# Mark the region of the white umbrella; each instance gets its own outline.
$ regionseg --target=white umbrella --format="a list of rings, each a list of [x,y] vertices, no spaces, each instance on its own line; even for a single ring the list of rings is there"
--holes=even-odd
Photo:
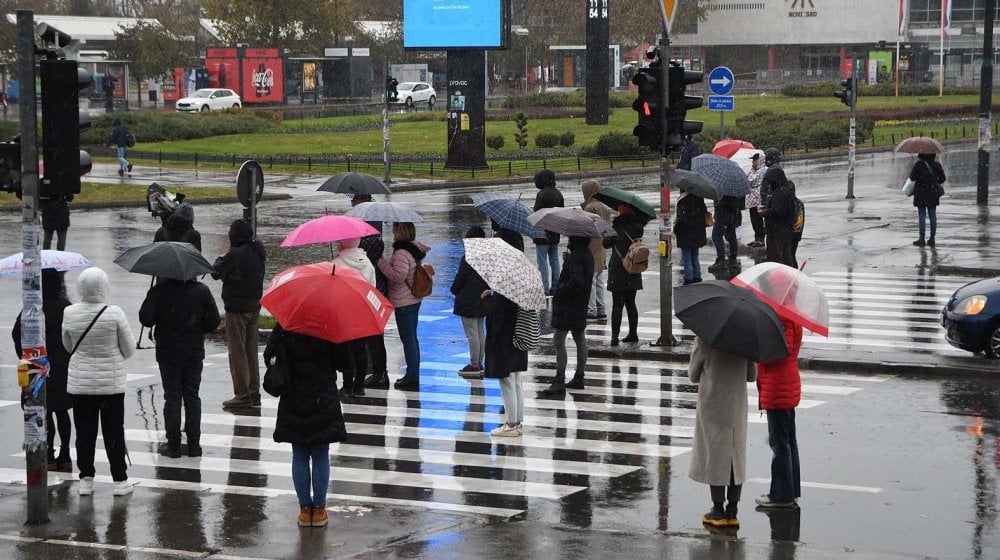
[[[365,202],[353,207],[344,214],[347,216],[355,217],[365,221],[388,222],[395,223],[408,222],[415,223],[424,222],[423,218],[408,206],[397,202],[379,201],[377,202]]]
[[[730,159],[737,163],[745,173],[749,173],[752,165],[752,161],[751,159],[754,154],[759,154],[762,159],[764,156],[764,151],[757,149],[741,148],[728,159]]]
[[[500,238],[464,238],[466,262],[483,278],[490,288],[506,297],[522,308],[528,310],[537,310],[546,308],[546,296],[539,271],[530,263],[524,253],[518,250]]]
[[[92,266],[89,260],[82,255],[74,252],[53,250],[41,250],[41,269],[54,269],[58,271],[67,271],[71,269],[84,269]],[[0,260],[0,276],[9,276],[23,273],[23,253],[19,252]]]

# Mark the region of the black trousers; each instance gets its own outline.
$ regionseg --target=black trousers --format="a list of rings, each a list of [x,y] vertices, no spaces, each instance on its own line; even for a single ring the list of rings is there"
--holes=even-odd
[[[368,356],[371,364],[371,370],[374,375],[381,376],[387,374],[387,358],[384,340],[384,335],[375,335],[364,339],[366,342]]]
[[[175,446],[180,445],[181,435],[181,407],[183,403],[185,421],[184,426],[188,444],[198,445],[200,438],[201,401],[199,393],[204,359],[157,359],[164,391],[164,420],[168,445]]]
[[[621,328],[623,308],[626,311],[629,323],[629,335],[635,334],[638,324],[638,315],[636,303],[636,298],[637,290],[629,290],[625,291],[612,291],[612,338],[617,339]]]
[[[127,479],[125,458],[126,450],[124,431],[124,394],[114,394],[110,395],[73,395],[73,405],[74,422],[77,428],[76,448],[77,454],[77,464],[81,478],[95,476],[94,458],[98,424],[99,420],[113,481],[122,481]]]
[[[762,242],[765,240],[765,229],[763,217],[758,211],[756,207],[751,207],[749,211],[751,223],[754,234],[755,241]]]

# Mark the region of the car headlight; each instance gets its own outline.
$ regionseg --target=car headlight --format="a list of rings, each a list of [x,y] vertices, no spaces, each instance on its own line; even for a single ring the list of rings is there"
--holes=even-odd
[[[964,299],[957,304],[953,310],[954,313],[962,315],[976,315],[983,311],[987,302],[987,296],[983,295],[974,295]]]

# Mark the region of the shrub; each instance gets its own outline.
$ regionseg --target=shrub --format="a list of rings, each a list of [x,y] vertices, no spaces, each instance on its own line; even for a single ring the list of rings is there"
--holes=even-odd
[[[779,115],[769,111],[763,111],[737,119],[736,124],[726,131],[733,137],[748,141],[763,149],[770,147],[783,148],[801,146],[821,147],[842,145],[847,143],[849,128],[849,117],[848,113],[806,113],[794,115]],[[870,137],[874,128],[874,120],[864,116],[858,116],[856,132],[858,143]],[[695,137],[703,147],[714,145],[718,131],[711,131]]]
[[[487,136],[486,141],[487,146],[497,151],[501,149],[505,145],[505,141],[503,135],[496,135],[492,136]]]
[[[575,135],[571,131],[567,131],[559,136],[559,145],[566,147],[572,146],[575,142]]]
[[[528,121],[524,113],[518,112],[514,119],[518,130],[514,136],[515,140],[521,150],[526,148],[528,144],[528,130],[527,125]]]
[[[825,81],[800,84],[788,85],[781,90],[782,95],[793,97],[833,97],[833,93],[841,90],[842,86],[839,81]],[[926,83],[924,84],[900,84],[899,92],[901,96],[938,96],[938,84]],[[859,97],[870,96],[895,96],[895,83],[891,81],[873,85],[859,84],[858,93]],[[972,87],[947,87],[943,90],[945,95],[976,94],[979,89]]]
[[[8,141],[19,134],[20,131],[19,122],[10,120],[0,120],[0,141]]]
[[[126,126],[137,138],[138,142],[143,143],[200,138],[223,135],[258,133],[276,129],[282,120],[277,113],[250,109],[228,109],[230,110],[193,114],[151,112],[141,111],[116,113],[94,117],[91,128],[81,133],[81,143],[87,145],[104,145],[110,135],[113,119],[120,118]]]
[[[541,148],[553,148],[559,145],[560,135],[553,133],[541,133],[535,136],[535,146]]]
[[[586,93],[583,89],[573,92],[547,92],[524,94],[509,96],[503,106],[508,109],[553,108],[578,108],[586,106]],[[609,108],[615,108],[631,107],[635,93],[630,91],[609,92]]]
[[[591,157],[631,157],[652,154],[647,149],[639,146],[637,138],[631,134],[620,132],[611,132],[601,136],[593,147],[585,147],[580,150],[580,155]]]

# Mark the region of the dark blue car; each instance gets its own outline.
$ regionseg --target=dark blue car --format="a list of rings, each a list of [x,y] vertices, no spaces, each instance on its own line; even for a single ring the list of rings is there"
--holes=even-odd
[[[955,347],[975,353],[984,353],[991,358],[1000,358],[1000,277],[971,282],[955,291],[942,311],[942,324],[945,328],[947,341]]]

